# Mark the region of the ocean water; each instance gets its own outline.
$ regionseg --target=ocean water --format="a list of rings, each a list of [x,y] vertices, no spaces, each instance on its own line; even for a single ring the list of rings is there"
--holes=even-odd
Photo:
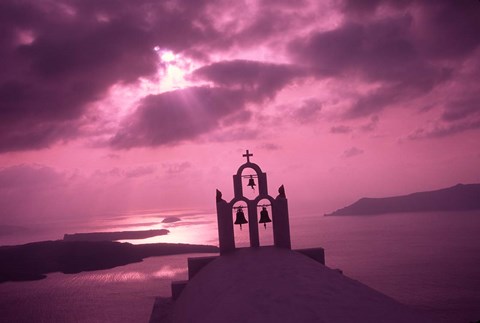
[[[439,322],[450,323],[480,321],[480,238],[480,211],[474,212],[444,212],[397,214],[370,216],[290,216],[292,242],[293,248],[325,247],[327,266],[343,270],[344,274],[360,281],[403,303],[431,313]],[[142,262],[105,270],[69,275],[58,273],[50,274],[47,279],[31,282],[0,283],[0,321],[5,322],[147,322],[156,296],[170,297],[170,281],[187,279],[186,258],[193,255],[172,256],[147,258]],[[210,214],[170,226],[171,234],[167,237],[159,237],[157,241],[175,242],[175,240],[198,243],[211,243],[216,240],[216,221]],[[242,230],[235,228],[239,246],[247,246],[248,229],[245,225]],[[267,245],[272,243],[271,225],[265,230],[260,226],[261,244]]]

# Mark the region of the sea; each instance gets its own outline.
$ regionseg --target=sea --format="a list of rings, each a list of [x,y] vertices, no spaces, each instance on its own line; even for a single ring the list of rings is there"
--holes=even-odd
[[[440,323],[466,323],[480,321],[480,211],[462,212],[435,212],[352,216],[290,215],[292,248],[324,247],[327,267],[341,269],[346,276],[357,280],[407,305],[429,313]],[[187,279],[187,258],[206,255],[189,254],[148,258],[141,262],[111,269],[72,274],[52,273],[44,280],[24,282],[9,282],[0,284],[0,322],[148,322],[155,298],[171,296],[170,285],[172,281]],[[171,234],[138,241],[129,241],[136,243],[165,242],[179,242],[217,244],[216,218],[214,214],[197,214],[193,212],[175,223],[153,225],[153,228],[168,228]],[[248,247],[248,229],[245,225],[242,229],[236,227],[237,246]],[[261,245],[268,245],[272,243],[271,225],[266,228],[260,227]]]

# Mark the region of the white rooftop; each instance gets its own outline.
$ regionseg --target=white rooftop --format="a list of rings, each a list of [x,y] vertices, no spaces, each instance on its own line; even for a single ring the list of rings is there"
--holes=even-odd
[[[230,254],[219,257],[202,269],[187,285],[175,305],[172,316],[172,322],[212,322],[276,322],[330,322],[340,323],[363,322],[386,322],[390,323],[401,322],[430,322],[426,317],[359,282],[349,278],[301,254],[290,250],[271,247],[239,249]]]

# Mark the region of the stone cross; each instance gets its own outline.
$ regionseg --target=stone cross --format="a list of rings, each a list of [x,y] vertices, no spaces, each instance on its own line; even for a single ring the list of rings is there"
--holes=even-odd
[[[242,154],[244,155],[242,156],[247,158],[247,163],[251,163],[250,162],[249,158],[254,155],[250,153],[249,154],[249,150],[246,150],[246,154]]]

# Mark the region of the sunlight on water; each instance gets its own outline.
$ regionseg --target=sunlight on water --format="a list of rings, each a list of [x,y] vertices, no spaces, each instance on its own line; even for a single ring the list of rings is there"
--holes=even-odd
[[[160,278],[172,278],[180,274],[186,273],[187,272],[187,268],[174,268],[168,265],[167,265],[165,266],[164,266],[158,271],[153,274],[153,276]]]
[[[85,281],[94,281],[100,283],[129,282],[138,282],[145,281],[149,280],[153,278],[172,278],[180,274],[183,274],[187,272],[187,267],[176,268],[169,265],[163,265],[159,270],[149,273],[138,271],[107,272],[100,271],[83,276],[81,279]]]
[[[117,282],[138,281],[144,281],[150,278],[150,276],[140,272],[124,272],[120,273],[102,273],[89,275],[81,278],[84,280],[87,280],[100,282],[105,283]]]
[[[480,319],[480,281],[478,277],[480,246],[478,235],[480,228],[480,211],[472,212],[454,212],[395,214],[376,216],[299,216],[292,213],[290,217],[292,248],[325,247],[326,266],[343,269],[344,274],[415,308],[428,310],[439,317],[439,322],[452,323],[474,321]],[[147,321],[155,296],[170,296],[170,282],[187,278],[187,258],[192,255],[147,258],[142,262],[105,270],[69,275],[57,273],[49,274],[47,279],[33,282],[7,283],[0,285],[0,304],[15,303],[15,307],[0,306],[0,317],[6,322],[30,322],[32,318],[42,317],[43,321],[80,322],[85,315],[84,323],[95,317],[99,323],[103,321],[118,322]],[[109,223],[124,231],[138,229],[169,229],[171,234],[140,240],[130,240],[134,243],[173,242],[183,243],[218,244],[216,213],[185,211],[176,213],[180,221],[168,223],[161,223],[168,213],[147,212],[112,218],[95,223],[105,231]],[[234,229],[237,247],[245,247],[249,245],[248,223],[241,229],[237,224]],[[266,230],[259,224],[260,245],[271,245],[272,226],[269,222]]]

